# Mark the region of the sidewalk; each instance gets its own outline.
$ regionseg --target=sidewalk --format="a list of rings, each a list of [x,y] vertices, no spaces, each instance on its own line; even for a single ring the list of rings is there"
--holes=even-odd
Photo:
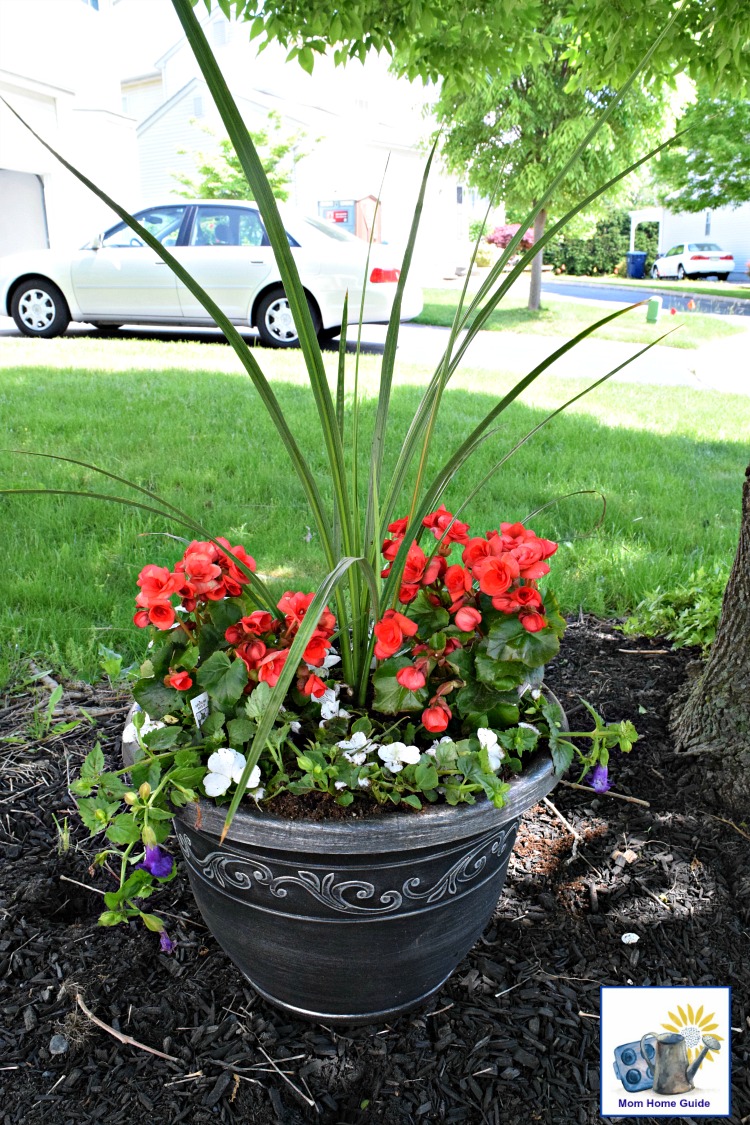
[[[745,330],[735,336],[709,343],[697,349],[681,349],[656,345],[612,378],[618,382],[689,386],[695,389],[750,395],[750,325],[742,318],[737,318]],[[481,331],[469,349],[462,365],[525,374],[566,342],[564,337],[542,336],[509,332]],[[588,338],[558,359],[549,372],[559,378],[596,378],[628,360],[642,349],[643,345]],[[449,329],[419,325],[403,324],[401,330],[398,356],[399,362],[436,366],[448,341]],[[386,326],[367,325],[363,331],[363,341],[376,346],[385,342]],[[349,332],[348,339],[356,341],[356,332]]]

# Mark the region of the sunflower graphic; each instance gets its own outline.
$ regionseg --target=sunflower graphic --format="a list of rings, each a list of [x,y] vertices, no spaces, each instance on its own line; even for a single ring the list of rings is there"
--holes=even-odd
[[[663,1023],[661,1026],[670,1032],[676,1032],[684,1038],[686,1043],[689,1063],[693,1062],[700,1052],[703,1046],[702,1037],[707,1034],[718,1040],[723,1042],[723,1037],[716,1034],[719,1025],[715,1020],[715,1013],[705,1013],[703,1004],[695,1012],[689,1003],[685,1008],[677,1005],[677,1014],[668,1011],[668,1016],[671,1023]],[[707,1052],[704,1061],[709,1062],[713,1061],[717,1053],[715,1049]]]

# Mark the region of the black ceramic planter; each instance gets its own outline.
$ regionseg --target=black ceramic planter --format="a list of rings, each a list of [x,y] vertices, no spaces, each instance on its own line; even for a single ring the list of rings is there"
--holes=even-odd
[[[500,810],[483,800],[472,806],[431,806],[419,813],[403,812],[329,822],[291,821],[248,806],[237,812],[224,845],[218,843],[226,811],[205,800],[182,810],[173,822],[197,903],[211,933],[257,991],[269,1001],[297,1015],[334,1024],[371,1023],[395,1016],[422,1002],[442,986],[488,924],[501,893],[520,816],[552,790],[557,780],[549,757],[539,753],[512,782],[507,804]]]

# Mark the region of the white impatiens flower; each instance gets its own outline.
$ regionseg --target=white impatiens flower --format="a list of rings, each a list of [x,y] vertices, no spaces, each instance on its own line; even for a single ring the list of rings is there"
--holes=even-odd
[[[435,758],[437,749],[442,743],[450,743],[454,740],[449,736],[445,736],[440,739],[433,741],[432,745],[425,751],[425,753]]]
[[[378,750],[378,754],[387,769],[393,773],[400,772],[405,764],[415,764],[420,761],[421,751],[415,746],[407,746],[401,742],[395,742],[386,746],[381,746]]]
[[[232,748],[220,748],[211,755],[208,760],[208,772],[204,779],[204,787],[208,796],[216,797],[225,794],[231,783],[238,784],[246,764],[246,757]],[[250,773],[247,783],[247,788],[254,791],[258,788],[261,777],[260,767],[256,765]],[[253,796],[258,800],[262,793],[253,792]]]
[[[335,789],[340,790],[347,788],[347,783],[343,781],[335,781],[334,784]]]
[[[344,751],[343,757],[353,765],[360,766],[365,763],[367,754],[378,748],[376,744],[370,741],[366,735],[362,732],[355,732],[350,739],[339,741],[336,746]]]
[[[478,728],[476,734],[482,748],[487,749],[490,767],[493,771],[498,769],[502,760],[505,756],[505,752],[498,744],[498,736],[491,728]]]
[[[138,732],[132,720],[127,724],[123,732],[122,739],[123,743],[134,743],[138,742],[146,736],[149,732],[163,728],[166,723],[153,720],[146,714]],[[136,708],[140,712],[141,708]]]
[[[334,689],[328,688],[320,698],[321,708],[321,720],[324,722],[336,717],[349,718],[349,713],[342,708],[337,698],[337,688]]]

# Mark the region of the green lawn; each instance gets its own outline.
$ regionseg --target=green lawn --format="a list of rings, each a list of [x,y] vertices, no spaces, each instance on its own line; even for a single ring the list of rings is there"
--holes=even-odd
[[[68,337],[53,341],[5,340],[0,405],[5,447],[58,453],[94,462],[160,493],[213,529],[245,545],[280,588],[311,588],[324,572],[322,556],[301,489],[249,382],[225,345]],[[536,532],[562,542],[553,567],[554,585],[566,610],[622,615],[658,584],[673,584],[699,566],[731,559],[736,545],[750,418],[750,398],[634,384],[606,384],[535,436],[483,491],[465,515],[479,532],[519,518],[555,497],[579,489],[601,489],[608,497],[605,525],[592,532],[601,512],[597,499],[582,495],[554,506],[532,521]],[[0,571],[4,590],[0,613],[4,646],[14,642],[68,673],[95,676],[100,641],[130,657],[139,655],[144,637],[130,624],[137,573],[147,561],[172,565],[181,547],[165,535],[181,531],[160,518],[118,505],[71,497],[1,497]],[[444,500],[450,509],[485,474],[492,461],[584,383],[543,377],[505,415],[501,431],[454,481]],[[299,353],[256,352],[317,472],[323,494],[330,496],[325,460]],[[513,382],[508,375],[465,369],[447,390],[435,446],[446,455]],[[6,454],[0,455],[0,485],[12,487],[48,486],[126,492],[85,469]],[[393,462],[428,374],[417,367],[398,368],[386,457]],[[380,360],[365,356],[361,366],[364,424],[372,423]],[[336,355],[325,357],[333,380]]]
[[[512,296],[504,299],[500,308],[492,313],[485,327],[494,331],[502,330],[548,336],[573,336],[611,311],[582,301],[563,301],[543,296],[543,308],[538,311],[528,311],[526,299]],[[718,317],[689,312],[679,316],[680,328],[663,340],[666,347],[695,348],[711,341],[734,335],[743,330],[736,324]],[[672,317],[663,316],[657,325],[646,324],[646,307],[639,307],[596,331],[595,337],[631,343],[648,343],[676,324]],[[424,294],[424,310],[414,323],[442,326],[452,325],[460,293],[455,289],[425,289]]]
[[[602,276],[573,276],[561,275],[551,279],[555,280],[577,282],[588,284],[605,284],[630,287],[637,289],[645,286],[660,291],[678,293],[683,296],[698,295],[745,300],[750,300],[750,284],[743,286],[733,286],[724,282],[696,282],[687,279],[683,282],[673,281],[656,281],[649,278],[640,280],[616,277],[612,275]]]

